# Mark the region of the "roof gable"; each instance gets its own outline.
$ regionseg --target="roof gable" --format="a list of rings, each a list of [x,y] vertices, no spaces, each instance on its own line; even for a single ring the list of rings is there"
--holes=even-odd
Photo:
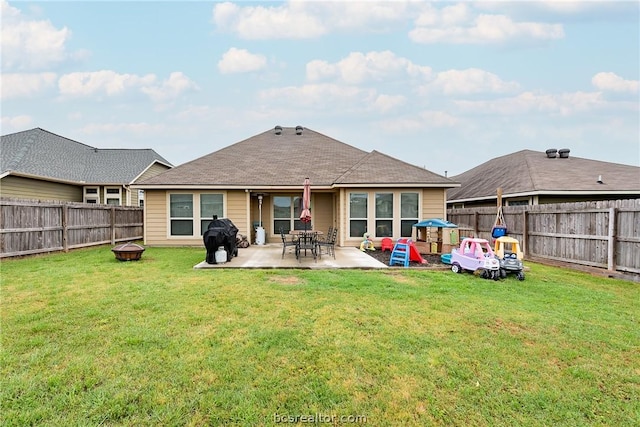
[[[23,174],[58,180],[92,183],[100,183],[125,184],[129,183],[154,162],[159,162],[169,167],[173,166],[152,149],[100,149],[60,136],[39,128],[2,136],[1,141],[1,174],[14,173]]]
[[[284,187],[288,186],[299,187],[307,176],[311,179],[312,185],[329,187],[338,184],[362,184],[413,183],[457,185],[450,180],[428,171],[376,152],[369,153],[304,127],[299,133],[294,127],[283,127],[280,135],[273,130],[264,132],[179,166],[139,183],[143,185],[190,185],[243,186],[250,188],[273,186]]]

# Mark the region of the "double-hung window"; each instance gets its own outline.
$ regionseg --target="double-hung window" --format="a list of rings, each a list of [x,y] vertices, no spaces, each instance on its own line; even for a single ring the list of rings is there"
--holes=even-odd
[[[419,195],[416,191],[415,193],[401,193],[400,197],[401,237],[411,237],[413,225],[419,222]]]
[[[375,220],[376,228],[375,237],[391,237],[393,234],[393,193],[375,193]]]
[[[304,229],[305,225],[300,219],[301,205],[302,198],[299,196],[273,196],[273,215],[274,233],[279,233],[281,229],[284,233],[288,233],[291,230],[297,230]],[[313,227],[309,224],[307,224],[308,229]]]
[[[362,237],[367,230],[368,212],[368,193],[349,193],[349,237]]]
[[[99,188],[97,187],[84,187],[84,203],[98,204],[99,202]]]
[[[105,187],[104,192],[104,199],[106,204],[120,206],[121,204],[121,187]]]
[[[170,194],[170,236],[193,236],[194,232],[194,194]]]
[[[213,217],[223,218],[224,213],[223,206],[223,194],[210,194],[206,193],[204,194],[200,194],[200,218],[201,228],[200,233],[202,236],[208,228],[209,223],[213,220]]]

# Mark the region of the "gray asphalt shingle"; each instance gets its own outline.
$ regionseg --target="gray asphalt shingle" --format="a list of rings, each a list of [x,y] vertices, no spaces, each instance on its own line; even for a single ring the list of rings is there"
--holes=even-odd
[[[148,185],[219,185],[255,187],[278,186],[300,187],[305,177],[309,177],[313,186],[331,186],[337,184],[400,184],[454,186],[458,185],[454,181],[424,169],[401,161],[375,151],[369,153],[306,128],[298,136],[295,127],[283,127],[279,136],[273,130],[269,130],[174,168],[137,184]]]
[[[2,174],[11,171],[51,179],[100,184],[124,184],[129,183],[155,161],[171,166],[168,161],[151,149],[100,149],[60,136],[39,128],[1,136],[0,166]]]

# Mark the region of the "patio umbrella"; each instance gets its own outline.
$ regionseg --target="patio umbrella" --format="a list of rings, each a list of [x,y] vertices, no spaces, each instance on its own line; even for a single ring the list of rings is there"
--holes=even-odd
[[[305,225],[305,231],[307,228],[307,224],[311,221],[310,202],[311,193],[310,182],[309,178],[305,178],[304,185],[302,203],[302,209],[300,215],[300,219]]]

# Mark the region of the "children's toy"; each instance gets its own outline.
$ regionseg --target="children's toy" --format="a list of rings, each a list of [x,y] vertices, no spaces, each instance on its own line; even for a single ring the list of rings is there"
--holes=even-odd
[[[392,251],[394,246],[393,240],[392,239],[388,237],[384,237],[381,241],[381,249],[383,252],[387,250],[390,251]]]
[[[522,263],[523,255],[518,240],[514,238],[504,236],[496,239],[495,244],[495,253],[500,263],[500,275],[502,278],[506,277],[508,273],[512,273],[516,274],[517,279],[521,281],[525,279],[523,261]]]
[[[491,234],[494,239],[507,235],[507,229],[504,218],[503,214],[502,205],[502,188],[497,188],[497,213],[494,225]]]
[[[368,250],[373,251],[375,250],[374,244],[370,237],[369,233],[365,233],[363,236],[363,241],[361,242],[360,249],[362,251]]]
[[[460,242],[460,247],[451,251],[451,268],[454,273],[461,273],[465,271],[469,271],[474,272],[478,271],[483,278],[497,280],[500,278],[500,264],[487,240],[478,238],[465,238]]]

